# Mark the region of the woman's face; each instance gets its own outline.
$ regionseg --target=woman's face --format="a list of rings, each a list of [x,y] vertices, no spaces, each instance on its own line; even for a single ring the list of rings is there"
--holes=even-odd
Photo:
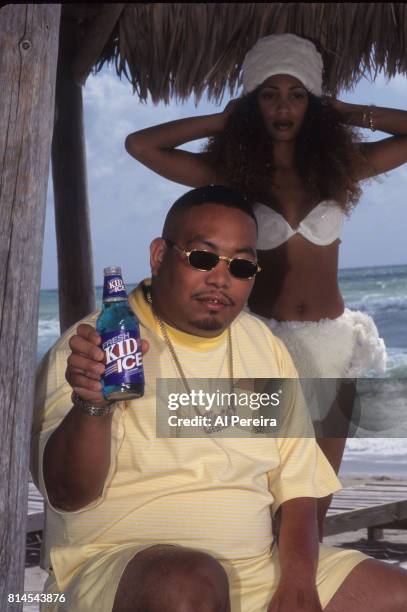
[[[295,139],[300,129],[308,107],[308,93],[302,82],[293,76],[282,74],[271,76],[263,82],[258,91],[258,103],[259,109],[267,130],[272,139],[278,141],[290,141]]]

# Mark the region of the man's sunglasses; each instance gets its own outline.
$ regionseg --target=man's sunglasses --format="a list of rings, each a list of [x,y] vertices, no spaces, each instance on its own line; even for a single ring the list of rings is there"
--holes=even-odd
[[[168,239],[164,239],[167,245],[185,255],[190,266],[201,271],[209,271],[216,267],[220,260],[227,262],[228,268],[231,275],[237,278],[248,280],[254,277],[261,269],[257,263],[243,258],[230,258],[225,256],[221,256],[213,252],[199,249],[195,249],[188,251],[180,247]]]

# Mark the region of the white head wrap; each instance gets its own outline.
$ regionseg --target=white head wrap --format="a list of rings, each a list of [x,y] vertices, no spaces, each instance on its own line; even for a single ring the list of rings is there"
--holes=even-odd
[[[320,54],[313,43],[305,39],[292,34],[274,34],[259,39],[247,53],[242,66],[243,74],[243,95],[251,92],[269,77],[278,74],[287,74],[295,77],[300,80],[307,90],[317,96],[322,96],[322,80],[323,62]]]

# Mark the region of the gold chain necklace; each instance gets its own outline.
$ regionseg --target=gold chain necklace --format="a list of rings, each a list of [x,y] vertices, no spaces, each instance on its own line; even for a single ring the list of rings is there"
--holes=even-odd
[[[145,286],[147,300],[151,307],[154,316],[159,326],[165,342],[169,350],[184,386],[189,396],[191,396],[191,390],[179,360],[164,323],[154,308],[152,298],[150,286]],[[214,425],[213,420],[218,416],[229,417],[236,414],[236,410],[234,402],[222,415],[216,415],[210,410],[204,416],[199,410],[197,406],[194,406],[196,414],[201,417],[205,416],[210,419],[211,424],[203,426],[205,433],[213,433],[227,427],[227,425]],[[231,330],[229,326],[227,330],[228,346],[228,363],[231,400],[233,397],[234,386],[233,363],[233,354]]]

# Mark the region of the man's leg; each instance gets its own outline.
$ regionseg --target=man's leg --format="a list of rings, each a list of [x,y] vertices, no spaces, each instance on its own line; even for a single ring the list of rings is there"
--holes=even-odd
[[[356,566],[348,576],[325,608],[325,612],[407,612],[407,572],[401,569],[373,559],[367,559]]]
[[[140,552],[129,562],[121,578],[117,591],[112,612],[190,612],[230,612],[229,587],[226,574],[220,563],[206,553],[176,546],[156,545]]]

